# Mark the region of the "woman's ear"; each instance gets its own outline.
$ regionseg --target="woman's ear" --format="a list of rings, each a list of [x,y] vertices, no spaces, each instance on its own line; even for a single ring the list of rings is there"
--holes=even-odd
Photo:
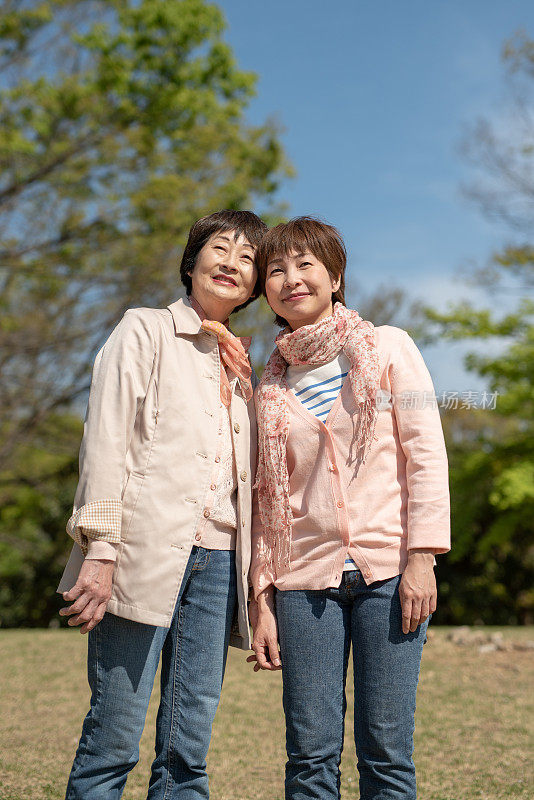
[[[336,280],[332,279],[332,293],[333,293],[337,292],[340,286],[341,281],[341,277],[337,277]]]

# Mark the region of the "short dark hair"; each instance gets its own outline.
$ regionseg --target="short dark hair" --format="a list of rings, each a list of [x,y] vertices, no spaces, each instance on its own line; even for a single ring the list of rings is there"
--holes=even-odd
[[[332,303],[340,302],[345,306],[345,273],[347,257],[345,245],[339,231],[334,227],[315,217],[309,216],[302,216],[291,219],[288,223],[282,223],[270,229],[263,237],[256,253],[256,264],[258,269],[261,291],[265,296],[265,286],[268,263],[277,255],[287,255],[293,251],[302,252],[309,251],[323,264],[334,279],[340,279],[339,289],[332,293]],[[283,328],[288,325],[287,321],[276,314],[276,323]]]
[[[192,287],[192,279],[190,274],[194,269],[199,252],[214,234],[235,231],[236,240],[241,234],[257,249],[268,227],[257,215],[250,211],[242,211],[222,210],[201,218],[194,223],[190,230],[188,240],[183,253],[180,266],[180,274],[182,282],[185,286],[187,295],[191,295]],[[259,278],[252,296],[244,303],[234,309],[234,313],[244,308],[260,294]]]

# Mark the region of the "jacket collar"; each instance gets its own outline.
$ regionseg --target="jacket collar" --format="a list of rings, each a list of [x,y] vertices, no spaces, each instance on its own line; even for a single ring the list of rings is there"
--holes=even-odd
[[[190,304],[187,297],[176,301],[172,303],[167,307],[170,311],[172,315],[176,335],[185,334],[198,334],[201,330],[201,320]]]

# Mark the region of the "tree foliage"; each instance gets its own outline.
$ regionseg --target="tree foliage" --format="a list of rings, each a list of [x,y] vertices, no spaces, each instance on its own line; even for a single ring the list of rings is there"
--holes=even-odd
[[[48,416],[35,432],[31,444],[20,446],[11,460],[11,469],[0,474],[0,627],[45,626],[58,619],[57,612],[61,604],[61,598],[55,591],[70,548],[64,525],[71,512],[73,495],[77,480],[77,450],[82,431],[82,422],[79,417],[64,413]]]
[[[87,388],[91,361],[101,341],[128,306],[165,305],[179,294],[177,263],[193,220],[216,209],[262,206],[268,211],[280,179],[289,172],[274,124],[248,126],[243,114],[254,91],[256,76],[239,69],[223,36],[225,24],[219,7],[203,0],[144,0],[137,2],[3,2],[0,26],[0,210],[0,374],[3,392],[0,407],[0,463],[6,465],[18,446],[28,441],[50,413],[66,407]]]
[[[470,352],[465,359],[466,368],[487,379],[490,391],[499,393],[495,411],[469,410],[447,414],[444,420],[450,460],[453,521],[453,549],[441,568],[442,607],[437,618],[451,622],[534,622],[534,301],[534,244],[528,237],[534,229],[534,43],[522,34],[507,44],[503,56],[511,71],[512,115],[492,125],[485,120],[477,125],[467,151],[485,177],[469,193],[480,202],[485,212],[511,226],[520,238],[493,255],[489,265],[473,274],[471,281],[486,289],[491,300],[490,308],[475,308],[471,303],[452,304],[446,314],[427,308],[424,313],[441,339],[484,341],[488,346],[485,354]],[[514,130],[513,136],[502,138],[497,129]]]

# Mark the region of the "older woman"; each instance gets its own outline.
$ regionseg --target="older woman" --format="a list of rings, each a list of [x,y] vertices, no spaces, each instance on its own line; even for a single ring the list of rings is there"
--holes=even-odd
[[[344,305],[345,247],[336,229],[312,218],[299,218],[269,231],[261,242],[257,260],[262,288],[283,329],[257,389],[258,440],[257,511],[254,516],[251,578],[257,600],[254,622],[255,669],[278,669],[281,662],[287,731],[286,799],[293,800],[339,798],[345,707],[345,683],[349,654],[352,645],[355,686],[354,730],[362,800],[411,800],[416,796],[414,763],[412,759],[415,701],[422,649],[429,620],[436,607],[435,554],[450,550],[447,456],[431,379],[417,346],[403,329],[387,325],[377,327]]]
[[[256,426],[252,401],[251,369],[243,342],[228,330],[228,316],[254,296],[257,278],[254,253],[267,226],[252,212],[221,211],[197,221],[191,229],[180,269],[188,296],[164,309],[132,308],[124,316],[96,358],[80,457],[80,478],[68,531],[76,542],[58,590],[72,604],[59,611],[88,635],[88,677],[93,694],[67,787],[66,800],[108,800],[121,797],[128,774],[139,759],[138,746],[158,664],[161,656],[161,699],[157,718],[156,751],[148,792],[150,800],[173,798],[192,800],[209,797],[206,758],[214,715],[218,704],[229,642],[247,650],[250,646],[247,610],[247,579],[250,557],[251,479],[256,453]]]

